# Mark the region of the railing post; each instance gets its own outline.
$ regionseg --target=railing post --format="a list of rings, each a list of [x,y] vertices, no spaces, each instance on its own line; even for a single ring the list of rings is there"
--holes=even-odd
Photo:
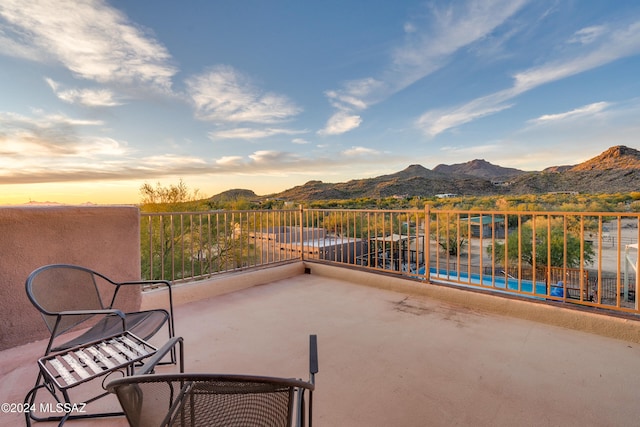
[[[303,210],[303,206],[301,203],[299,206],[299,217],[300,221],[299,237],[301,252],[300,257],[301,261],[304,261],[304,257],[305,245],[304,237]]]
[[[428,284],[430,281],[430,207],[427,203],[425,206],[425,227],[424,234],[425,232],[424,245],[425,245],[424,249],[425,257],[425,280]]]

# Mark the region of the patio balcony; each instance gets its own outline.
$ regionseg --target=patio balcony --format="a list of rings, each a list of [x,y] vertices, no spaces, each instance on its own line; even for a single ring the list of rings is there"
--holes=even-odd
[[[462,425],[487,426],[540,425],[582,426],[587,425],[636,425],[640,412],[633,391],[640,378],[637,362],[640,355],[640,326],[633,306],[624,308],[620,294],[608,310],[600,300],[589,301],[579,295],[575,303],[567,303],[567,298],[540,294],[522,287],[509,293],[495,284],[473,285],[462,275],[451,276],[455,281],[432,280],[380,265],[364,266],[356,262],[357,256],[344,258],[354,262],[337,262],[338,252],[331,252],[330,259],[299,257],[294,249],[286,253],[271,240],[281,259],[263,258],[263,248],[250,247],[262,262],[248,267],[233,265],[233,269],[194,281],[176,280],[174,284],[176,333],[185,339],[185,370],[192,372],[241,373],[305,378],[307,374],[307,335],[318,335],[320,367],[314,397],[314,421],[317,426]],[[8,347],[0,352],[1,400],[5,403],[20,403],[37,376],[36,360],[41,356],[46,343],[40,340]],[[139,296],[142,309],[164,304],[166,297],[161,289],[147,289]],[[68,421],[69,425],[127,425],[124,417],[87,421]],[[4,412],[0,414],[0,425],[23,425],[22,414]],[[111,397],[95,404],[105,408],[117,408],[118,402]],[[161,371],[176,370],[174,366],[162,366]],[[620,277],[617,290],[623,290],[624,280]],[[311,241],[310,234],[298,241]],[[418,225],[411,233],[420,234]],[[424,259],[436,258],[433,252]],[[623,255],[622,246],[615,251]]]

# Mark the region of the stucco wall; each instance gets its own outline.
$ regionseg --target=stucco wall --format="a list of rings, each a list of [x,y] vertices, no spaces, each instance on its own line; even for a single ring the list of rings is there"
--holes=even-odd
[[[48,337],[49,334],[39,313],[26,296],[25,281],[30,272],[43,265],[57,263],[75,264],[91,268],[117,281],[140,280],[139,209],[131,206],[64,206],[16,207],[0,207],[0,329],[0,350]],[[125,289],[123,294],[119,295],[120,307],[126,310],[138,309],[141,299],[140,290],[138,286]]]

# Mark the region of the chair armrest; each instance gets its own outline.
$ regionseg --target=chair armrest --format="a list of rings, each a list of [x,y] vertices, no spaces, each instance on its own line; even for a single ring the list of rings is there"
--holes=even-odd
[[[172,291],[172,285],[169,281],[165,280],[142,280],[140,281],[129,281],[114,283],[116,285],[116,289],[111,300],[111,303],[109,307],[113,307],[115,303],[117,295],[121,285],[123,286],[132,285],[157,284],[161,284],[166,286],[168,291],[169,305],[169,325],[170,337],[173,337],[175,333]]]
[[[140,375],[149,374],[153,372],[156,366],[164,356],[168,353],[179,343],[180,373],[184,373],[184,360],[183,337],[173,337],[168,341],[159,349],[156,352],[152,357],[148,359],[140,369],[136,371],[135,375]]]
[[[116,289],[111,300],[110,308],[114,306],[118,292],[121,286],[135,285],[156,284],[161,284],[167,287],[169,298],[169,305],[171,317],[173,320],[173,307],[172,290],[172,286],[170,282],[165,280],[142,280],[140,281],[129,281],[114,283],[116,285]]]
[[[171,287],[171,283],[169,281],[165,280],[142,280],[138,281],[128,281],[116,283],[116,285],[136,285],[155,284],[162,284],[170,288]]]

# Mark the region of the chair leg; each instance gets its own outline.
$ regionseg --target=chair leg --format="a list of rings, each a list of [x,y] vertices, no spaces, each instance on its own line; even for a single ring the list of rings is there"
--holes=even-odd
[[[160,366],[167,365],[176,365],[178,361],[177,352],[174,343],[174,345],[170,350],[170,360],[168,361],[163,362],[159,362],[156,364]],[[171,320],[168,324],[169,341],[170,341],[174,338],[175,334],[174,329],[172,326]]]
[[[113,412],[78,414],[72,414],[76,405],[72,404],[69,394],[66,390],[61,390],[63,401],[59,396],[54,386],[46,382],[41,372],[40,372],[35,386],[28,392],[24,399],[25,411],[25,420],[27,427],[31,427],[31,420],[38,422],[44,422],[59,421],[58,426],[62,426],[67,420],[74,419],[103,418],[107,417],[122,416],[125,414],[121,411]],[[42,404],[36,401],[37,394],[40,389],[45,389],[53,398],[57,404],[64,404],[63,409],[65,409],[64,415],[41,417],[35,415],[35,412],[46,411],[45,407],[54,408],[48,404]],[[109,394],[105,392],[88,399],[82,403],[82,410],[88,404]]]
[[[37,394],[40,389],[46,389],[51,395],[57,403],[62,403],[53,389],[51,385],[46,383],[41,372],[39,372],[35,385],[27,394],[24,399],[25,417],[26,426],[31,426],[31,419],[38,422],[45,421],[59,421],[59,427],[69,418],[70,413],[65,413],[65,415],[61,417],[37,417],[34,412],[38,412],[41,407],[36,405],[36,398]],[[65,395],[66,401],[69,397]]]
[[[31,426],[31,420],[42,421],[33,414],[35,407],[35,400],[37,392],[40,388],[45,388],[47,384],[41,383],[42,379],[42,374],[43,373],[39,372],[36,382],[33,388],[29,390],[24,400],[25,413],[24,411],[26,424],[29,427]]]

